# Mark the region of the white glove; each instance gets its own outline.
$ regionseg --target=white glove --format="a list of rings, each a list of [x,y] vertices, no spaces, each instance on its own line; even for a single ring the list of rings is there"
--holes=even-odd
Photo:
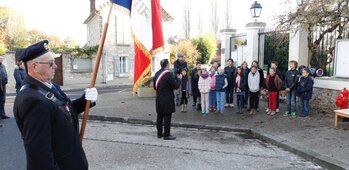
[[[88,100],[92,102],[96,102],[98,97],[98,92],[96,88],[88,88],[84,90],[85,94],[85,100]]]

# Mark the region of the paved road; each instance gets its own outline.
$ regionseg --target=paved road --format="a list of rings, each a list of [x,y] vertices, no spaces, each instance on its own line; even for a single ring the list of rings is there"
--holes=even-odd
[[[153,126],[90,121],[86,130],[86,137],[83,142],[91,170],[136,169],[190,169],[194,170],[198,169],[322,169],[322,168],[293,154],[292,154],[270,144],[265,143],[246,134],[238,132],[218,132],[214,131],[180,128],[173,128],[172,133],[177,135],[178,139],[174,141],[165,141],[156,137],[156,132]],[[5,126],[0,129],[0,135],[10,141],[5,142],[4,138],[0,141],[0,169],[5,170],[18,170],[25,169],[25,159],[23,147],[19,134],[13,119],[4,121]]]

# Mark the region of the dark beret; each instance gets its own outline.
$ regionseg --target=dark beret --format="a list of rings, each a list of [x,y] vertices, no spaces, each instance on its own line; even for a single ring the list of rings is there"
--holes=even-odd
[[[48,52],[49,52],[48,43],[49,43],[48,40],[44,40],[37,43],[33,44],[29,46],[23,51],[21,56],[20,59],[21,61],[26,62],[41,56],[42,55]]]

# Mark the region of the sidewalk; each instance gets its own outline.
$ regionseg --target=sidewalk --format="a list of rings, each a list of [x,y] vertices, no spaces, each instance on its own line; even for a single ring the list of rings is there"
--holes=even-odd
[[[266,102],[261,101],[260,106],[260,112],[253,116],[249,116],[246,111],[241,115],[236,114],[234,109],[228,107],[223,114],[210,113],[208,116],[203,116],[190,105],[188,113],[183,113],[177,112],[173,114],[173,124],[184,124],[205,125],[215,127],[224,127],[236,129],[251,129],[252,133],[259,135],[263,138],[278,145],[288,150],[293,150],[302,156],[311,159],[318,159],[326,161],[329,168],[332,165],[337,165],[343,168],[349,168],[349,130],[348,132],[349,125],[342,123],[339,129],[334,129],[334,117],[332,113],[326,114],[318,113],[313,107],[310,120],[298,117],[294,119],[289,117],[283,117],[283,113],[285,105],[281,104],[280,113],[272,117],[265,114]],[[102,119],[107,116],[110,120],[144,120],[150,122],[155,122],[156,118],[155,105],[155,98],[141,98],[133,97],[130,92],[124,92],[119,95],[111,94],[104,94],[103,99],[109,100],[106,102],[100,102],[90,113],[92,119]],[[180,111],[180,106],[176,108]]]

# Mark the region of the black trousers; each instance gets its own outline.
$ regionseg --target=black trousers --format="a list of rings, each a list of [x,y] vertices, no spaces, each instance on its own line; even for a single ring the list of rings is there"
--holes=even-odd
[[[249,97],[249,90],[246,90],[245,92],[243,105],[246,106],[248,105]]]
[[[234,92],[234,86],[230,85],[228,85],[228,87],[226,89],[226,102],[227,104],[231,104],[235,101],[233,100],[234,94],[233,95]]]
[[[181,106],[183,104],[188,104],[187,93],[186,91],[182,91],[181,102],[180,101]]]
[[[3,90],[0,95],[0,116],[4,116],[6,115],[5,112],[5,108],[6,94],[6,85],[5,87],[4,85]]]
[[[157,116],[157,132],[159,136],[163,136],[162,135],[165,137],[170,136],[171,119],[172,115],[173,114],[168,114],[158,113]],[[163,131],[163,125],[164,127],[164,134]]]
[[[257,109],[259,104],[259,94],[260,92],[259,91],[254,93],[253,92],[249,92],[250,98],[249,97],[250,101],[249,99],[250,108],[253,109]]]

